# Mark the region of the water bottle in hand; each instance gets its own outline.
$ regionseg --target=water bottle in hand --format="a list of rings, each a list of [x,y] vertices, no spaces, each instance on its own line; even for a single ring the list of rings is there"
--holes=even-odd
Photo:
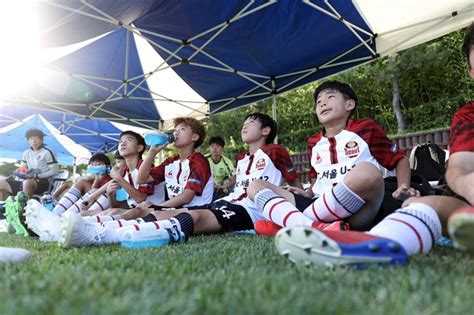
[[[145,135],[145,142],[147,146],[151,146],[155,145],[157,146],[162,145],[168,143],[174,142],[174,136],[175,135],[161,132],[153,132]]]
[[[119,188],[115,193],[116,193],[116,200],[119,201],[126,201],[128,198],[128,193],[123,188]]]

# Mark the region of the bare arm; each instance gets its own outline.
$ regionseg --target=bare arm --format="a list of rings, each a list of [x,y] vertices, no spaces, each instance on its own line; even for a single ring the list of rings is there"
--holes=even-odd
[[[472,206],[474,203],[474,152],[457,152],[452,154],[449,158],[448,166],[446,174],[446,179],[450,188],[455,192],[466,199]]]
[[[154,162],[154,160],[156,156],[166,145],[161,145],[163,146],[151,146],[148,152],[139,169],[137,177],[137,183],[140,184],[145,184],[149,183],[153,181],[153,177],[150,174],[151,168]]]
[[[160,206],[176,208],[182,207],[187,204],[190,203],[196,194],[197,193],[193,190],[189,189],[184,189],[184,191],[180,194],[175,197],[160,204]]]
[[[398,161],[396,168],[397,185],[397,189],[392,194],[393,198],[398,198],[402,195],[413,196],[419,196],[420,192],[410,187],[411,177],[411,172],[408,157],[404,156],[403,158]]]

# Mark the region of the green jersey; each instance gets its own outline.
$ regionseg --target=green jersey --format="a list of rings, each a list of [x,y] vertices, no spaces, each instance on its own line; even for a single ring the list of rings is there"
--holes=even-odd
[[[211,169],[212,175],[213,173],[214,182],[221,185],[229,178],[235,175],[235,169],[234,165],[232,161],[226,157],[222,155],[220,161],[216,163],[212,158],[212,156],[209,156],[208,158]]]

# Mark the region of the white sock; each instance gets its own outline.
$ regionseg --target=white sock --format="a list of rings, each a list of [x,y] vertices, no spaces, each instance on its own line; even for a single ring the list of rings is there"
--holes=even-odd
[[[324,222],[333,222],[351,216],[364,206],[365,202],[362,198],[355,193],[342,182],[327,191],[303,211],[304,215],[314,220]]]
[[[302,226],[311,226],[314,221],[307,217],[296,208],[297,207],[284,198],[278,195],[269,189],[261,189],[255,196],[255,201],[257,208],[261,210],[264,217],[269,220],[283,227]]]
[[[63,195],[52,211],[55,215],[60,215],[68,209],[77,201],[81,198],[81,191],[75,187],[73,186]]]
[[[420,252],[426,254],[430,251],[436,241],[441,235],[441,224],[439,218],[434,209],[427,205],[420,203],[413,203],[406,207],[397,210],[385,218],[367,233],[370,234],[390,239],[399,243],[405,250],[408,255],[412,255]]]
[[[123,227],[132,225],[141,224],[142,222],[143,221],[135,220],[128,220],[120,219],[118,220],[108,221],[104,221],[100,224],[103,224],[101,225],[107,228],[116,229]]]
[[[83,202],[89,198],[90,194],[91,193],[87,192],[80,198],[74,204],[68,208],[68,211],[73,211],[77,213],[79,213],[83,210],[82,209],[81,207]]]
[[[153,222],[148,222],[139,224],[135,224],[126,226],[120,228],[114,229],[119,235],[121,242],[123,239],[123,235],[124,237],[125,232],[136,230],[134,231],[153,230],[159,229],[166,228],[160,225],[155,221],[151,221]],[[167,221],[169,220],[164,220]]]
[[[118,232],[118,229],[110,229],[106,228],[105,230],[104,228],[104,235],[102,238],[100,242],[102,244],[111,244],[120,243],[122,239],[122,235]]]
[[[88,210],[95,211],[103,211],[109,208],[110,206],[108,198],[106,194],[104,194],[100,196]]]
[[[119,220],[121,219],[121,215],[95,215],[93,216],[89,216],[83,217],[84,221],[88,222],[89,223],[101,223],[110,221]]]

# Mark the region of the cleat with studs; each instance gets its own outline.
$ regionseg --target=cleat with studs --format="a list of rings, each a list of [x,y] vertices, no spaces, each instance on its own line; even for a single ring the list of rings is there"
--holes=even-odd
[[[280,230],[277,234],[275,240],[277,250],[291,261],[295,263],[304,265],[311,264],[330,266],[344,265],[360,267],[364,267],[370,265],[405,265],[408,261],[408,257],[406,253],[400,245],[392,240],[387,239],[365,233],[352,231],[323,231],[308,227],[294,227]]]

